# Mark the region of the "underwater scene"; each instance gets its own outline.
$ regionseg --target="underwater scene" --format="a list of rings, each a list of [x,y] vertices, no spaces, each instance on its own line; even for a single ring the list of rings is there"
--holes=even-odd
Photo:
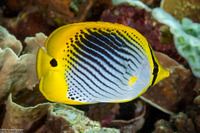
[[[0,0],[0,133],[200,133],[200,0]]]

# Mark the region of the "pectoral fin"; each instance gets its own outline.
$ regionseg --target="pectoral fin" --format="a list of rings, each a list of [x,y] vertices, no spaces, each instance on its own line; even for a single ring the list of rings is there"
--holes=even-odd
[[[137,80],[137,77],[132,77],[129,81],[128,83],[130,87],[134,84],[133,83]]]

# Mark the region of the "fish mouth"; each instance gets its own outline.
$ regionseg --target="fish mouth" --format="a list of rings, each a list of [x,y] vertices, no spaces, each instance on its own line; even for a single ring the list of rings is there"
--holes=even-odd
[[[50,63],[53,58],[48,55],[44,50],[44,49],[40,47],[37,54],[36,68],[37,72],[37,76],[39,80],[48,73],[51,68],[52,67]]]

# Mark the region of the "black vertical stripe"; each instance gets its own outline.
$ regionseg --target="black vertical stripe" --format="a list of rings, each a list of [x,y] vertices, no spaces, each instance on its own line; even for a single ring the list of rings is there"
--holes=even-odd
[[[151,56],[153,61],[154,67],[158,67],[156,68],[159,69],[158,66],[158,64],[157,64],[153,55],[153,52],[149,43],[148,44],[151,54]],[[157,72],[157,73],[153,74],[152,73],[153,79],[151,85],[147,88],[149,89],[152,85],[153,87],[154,82],[156,81],[158,71]]]

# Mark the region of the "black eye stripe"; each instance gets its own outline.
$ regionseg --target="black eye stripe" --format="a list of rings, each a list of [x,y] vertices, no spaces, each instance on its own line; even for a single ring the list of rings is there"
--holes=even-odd
[[[53,58],[50,62],[50,63],[52,67],[56,67],[58,65],[56,60],[54,59]]]

